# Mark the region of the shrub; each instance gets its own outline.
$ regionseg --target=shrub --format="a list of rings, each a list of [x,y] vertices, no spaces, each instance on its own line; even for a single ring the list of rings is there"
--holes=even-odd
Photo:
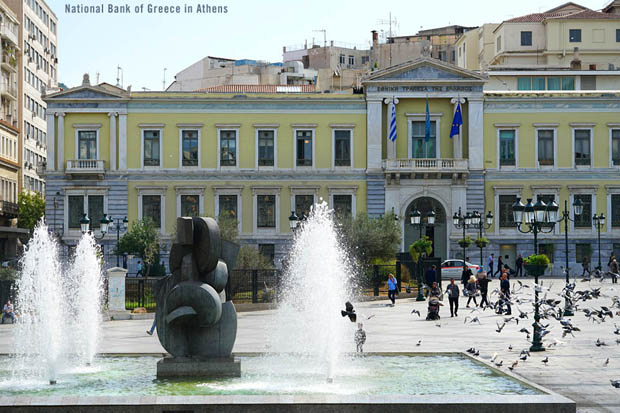
[[[467,248],[471,246],[472,244],[472,239],[468,236],[467,236],[463,239],[458,240],[458,243],[461,248]]]
[[[478,237],[475,241],[476,246],[479,248],[485,248],[488,244],[489,246],[489,240],[485,237]]]
[[[542,254],[535,254],[529,256],[524,259],[524,264],[527,265],[549,266],[550,262],[549,258],[546,255]]]
[[[0,280],[7,281],[12,281],[17,279],[17,270],[13,268],[7,267],[3,267],[5,268],[0,268]]]
[[[254,247],[250,245],[243,245],[240,249],[239,254],[237,258],[235,269],[257,269],[261,270],[266,269],[273,269],[274,267],[269,259],[259,252],[258,248]]]
[[[413,261],[417,263],[419,259],[428,256],[432,253],[433,249],[432,241],[427,235],[422,238],[412,243],[409,249],[410,254]]]

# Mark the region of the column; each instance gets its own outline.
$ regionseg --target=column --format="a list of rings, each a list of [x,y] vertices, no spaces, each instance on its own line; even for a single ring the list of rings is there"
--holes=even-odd
[[[58,138],[57,140],[58,144],[57,165],[57,169],[61,171],[65,171],[64,156],[64,144],[65,138],[64,125],[64,121],[65,113],[55,113],[58,118]],[[76,147],[76,151],[78,150]]]
[[[110,153],[109,170],[117,170],[116,159],[116,135],[117,137],[116,128],[116,117],[119,113],[113,112],[107,114],[110,118]]]
[[[382,167],[382,144],[381,139],[382,135],[381,131],[382,119],[382,100],[369,100],[367,103],[367,167],[369,171],[380,171]]]
[[[119,151],[118,160],[118,170],[127,170],[127,114],[120,113],[118,123],[119,121],[118,146]]]
[[[107,270],[108,280],[108,312],[112,319],[130,319],[129,313],[125,308],[125,283],[127,270],[122,268],[115,267]]]
[[[453,158],[458,159],[463,159],[463,153],[462,124],[459,128],[459,134],[454,136],[452,139],[453,141]],[[457,105],[459,102],[461,105],[461,113],[462,111],[462,106],[465,102],[465,98],[456,97],[458,98],[452,98],[450,102],[454,105],[453,116],[456,111]]]
[[[53,113],[49,113],[47,116],[47,165],[46,167],[47,171],[55,171],[55,118]]]
[[[384,99],[384,103],[388,105],[387,110],[387,127],[386,131],[387,147],[387,159],[396,159],[396,141],[392,142],[390,139],[390,125],[392,117],[392,108],[399,103],[399,100],[396,98],[391,99],[389,98]]]
[[[469,142],[469,169],[482,170],[484,166],[483,129],[483,100],[481,96],[480,98],[468,98],[468,117],[469,123],[468,127],[469,134],[468,138]]]

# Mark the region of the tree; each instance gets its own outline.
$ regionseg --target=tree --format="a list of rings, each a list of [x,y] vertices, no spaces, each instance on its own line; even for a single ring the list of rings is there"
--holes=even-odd
[[[150,220],[141,220],[133,222],[129,231],[121,237],[118,244],[116,253],[120,255],[125,253],[129,254],[138,255],[143,261],[145,268],[145,275],[149,275],[151,271],[151,267],[159,267],[159,240],[158,231]],[[152,269],[157,271],[157,268]]]
[[[356,217],[343,220],[340,226],[342,239],[351,254],[355,256],[360,264],[365,268],[374,260],[392,260],[398,251],[401,239],[401,232],[400,227],[393,213],[386,214],[385,216],[374,218],[369,217],[367,213],[359,213]]]
[[[220,231],[220,235],[221,239],[233,242],[236,242],[238,237],[238,220],[229,212],[225,212],[220,214],[217,220]]]
[[[238,257],[236,262],[235,269],[259,269],[257,270],[274,269],[273,265],[270,260],[261,253],[258,248],[254,247],[250,245],[243,245],[240,249]]]
[[[45,200],[40,194],[32,192],[21,192],[18,197],[18,227],[28,229],[32,231],[41,218],[45,213]]]

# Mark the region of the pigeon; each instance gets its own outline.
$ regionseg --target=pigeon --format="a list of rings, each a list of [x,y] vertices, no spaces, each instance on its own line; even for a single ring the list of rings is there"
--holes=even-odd
[[[351,322],[356,322],[357,316],[355,313],[355,310],[352,304],[348,301],[345,304],[345,310],[341,310],[342,317],[346,317],[348,316]]]
[[[500,334],[504,327],[505,327],[506,323],[504,323],[500,326],[499,322],[497,322],[497,327],[496,332]]]
[[[478,355],[479,357],[479,353],[480,354],[478,350],[476,350],[475,353],[472,354],[477,357]]]
[[[595,344],[597,347],[606,346],[608,345],[603,341],[599,339],[598,338]]]
[[[356,344],[357,350],[357,352],[363,352],[363,346],[366,341],[366,333],[363,329],[363,325],[362,323],[358,323],[358,329],[355,333],[354,336],[354,340]]]
[[[418,315],[419,318],[421,315],[419,310],[417,310],[414,308],[413,310],[412,308],[411,314],[415,314],[414,313]]]
[[[474,323],[477,322],[478,324],[482,324],[477,316],[472,318],[473,317],[467,316],[466,315],[464,322],[464,324],[467,323],[468,320],[471,320],[470,323]]]
[[[620,380],[610,380],[612,386],[616,388],[620,388]]]
[[[422,341],[423,340],[419,340],[416,344],[416,346],[420,346]]]
[[[502,367],[503,363],[503,360],[501,360],[497,363],[494,364],[498,367]]]
[[[498,353],[496,351],[491,358],[490,361],[493,362],[494,362],[497,357],[498,357]]]
[[[540,361],[545,364],[546,366],[549,361],[549,359],[550,358],[546,357],[542,360]]]
[[[512,345],[509,345],[508,350],[511,351],[512,351],[513,348]]]
[[[603,366],[606,367],[609,365],[610,360],[611,359],[607,358],[604,363]]]
[[[614,322],[615,331],[614,329],[614,334],[619,335],[620,335],[620,327],[618,327]]]
[[[508,367],[510,371],[514,370],[514,369],[518,364],[518,360],[516,360],[516,361],[512,363],[512,365]]]
[[[469,348],[468,350],[465,351],[468,353],[473,354],[475,352],[475,348],[471,347],[473,348]]]
[[[525,328],[523,328],[519,330],[519,332],[528,334],[529,336],[530,332]]]

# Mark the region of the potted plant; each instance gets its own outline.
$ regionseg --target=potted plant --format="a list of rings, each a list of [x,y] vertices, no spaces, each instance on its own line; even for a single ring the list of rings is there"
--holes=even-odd
[[[534,254],[529,256],[524,259],[524,266],[528,274],[535,276],[542,276],[547,268],[550,264],[550,260],[546,255],[542,254]]]
[[[484,248],[489,244],[489,240],[485,237],[478,237],[475,241],[476,246],[479,248]]]
[[[417,263],[420,257],[428,256],[433,252],[432,241],[428,236],[424,236],[424,237],[412,243],[409,249],[410,254],[413,262]]]
[[[467,236],[463,239],[458,240],[458,243],[461,248],[467,248],[471,246],[472,244],[472,239],[468,236]]]

